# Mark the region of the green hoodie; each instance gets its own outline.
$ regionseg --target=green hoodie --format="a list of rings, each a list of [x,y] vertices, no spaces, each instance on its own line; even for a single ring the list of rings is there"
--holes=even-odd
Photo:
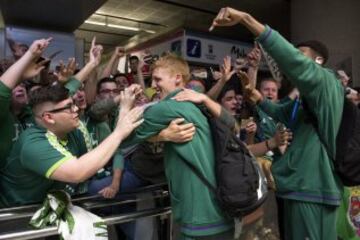
[[[150,137],[159,133],[162,129],[166,128],[173,119],[181,117],[195,125],[196,131],[192,141],[184,143],[178,143],[166,142],[164,148],[164,159],[165,171],[169,185],[171,198],[172,212],[175,220],[181,224],[181,232],[186,235],[191,236],[205,236],[217,234],[228,230],[232,228],[231,220],[226,219],[216,202],[214,195],[181,159],[182,158],[193,163],[212,184],[216,186],[214,167],[214,155],[213,144],[210,130],[207,119],[193,103],[187,102],[180,102],[170,99],[181,90],[178,90],[171,93],[163,100],[147,109],[144,114],[144,121],[124,142],[121,147],[129,146],[143,141]]]
[[[324,147],[321,143],[318,135],[311,123],[307,121],[308,115],[301,106],[295,119],[293,126],[293,140],[286,152],[281,158],[274,160],[272,167],[272,171],[277,187],[277,194],[281,197],[289,199],[333,205],[339,205],[342,195],[342,184],[334,171],[334,163],[330,160]],[[343,109],[344,95],[344,90],[337,78],[333,72],[317,64],[311,59],[305,56],[297,49],[287,41],[277,32],[266,26],[266,30],[257,39],[278,64],[279,68],[291,81],[299,90],[301,95],[308,103],[310,109],[315,115],[317,119],[319,131],[334,155],[336,148],[336,138],[340,123]],[[282,122],[289,127],[291,118],[294,101],[289,101],[282,104],[273,104],[269,101],[265,99],[259,106],[276,121]]]

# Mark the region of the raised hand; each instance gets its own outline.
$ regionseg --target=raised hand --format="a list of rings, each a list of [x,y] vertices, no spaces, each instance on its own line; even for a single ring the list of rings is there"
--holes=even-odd
[[[45,59],[39,62],[36,62],[32,61],[27,67],[23,73],[21,78],[24,79],[31,79],[40,74],[40,72],[44,69],[45,69],[47,63],[51,62],[50,61],[49,59]]]
[[[68,80],[74,73],[76,69],[76,65],[75,58],[69,58],[68,63],[65,67],[65,65],[62,60],[61,62],[60,60],[59,67],[59,71],[55,73],[54,73],[57,77],[59,82],[62,83],[66,83]]]
[[[238,77],[240,78],[242,86],[244,87],[242,88],[248,89],[252,88],[251,83],[250,85],[250,80],[246,72],[242,71],[240,66],[238,64],[235,68],[235,70],[237,74]]]
[[[89,53],[89,62],[95,64],[93,65],[98,66],[100,64],[101,60],[101,56],[103,49],[102,45],[96,45],[96,38],[95,36],[92,40],[91,47]]]
[[[221,80],[225,81],[226,82],[231,79],[231,78],[235,72],[235,70],[232,70],[231,72],[231,58],[230,56],[226,56],[224,59],[223,65],[221,67],[220,65],[221,75]]]
[[[126,52],[124,47],[116,47],[114,53],[115,56],[116,54],[116,57],[120,58],[124,56],[125,56],[125,54]]]
[[[254,68],[258,67],[261,60],[261,51],[259,46],[257,42],[255,42],[255,45],[253,49],[248,53],[246,58],[248,63],[249,67],[254,67]]]
[[[34,41],[31,45],[28,51],[31,53],[34,58],[37,58],[41,56],[44,51],[50,43],[52,39],[51,37],[47,39],[42,39]]]
[[[255,104],[261,101],[262,101],[263,98],[260,92],[253,87],[250,83],[250,80],[247,74],[247,73],[244,72],[240,70],[241,71],[237,71],[237,74],[241,81],[242,87],[243,87],[243,91],[244,99],[249,102]]]
[[[265,30],[265,26],[252,17],[250,14],[240,11],[236,10],[232,8],[227,7],[221,9],[218,14],[214,19],[210,28],[209,27],[209,31],[212,31],[215,27],[222,26],[232,26],[238,24],[242,24],[256,36],[258,36]]]
[[[243,12],[236,10],[232,8],[227,7],[225,8],[221,8],[218,14],[213,21],[211,26],[208,31],[212,31],[215,27],[222,26],[232,26],[237,24],[240,23],[243,18],[246,17],[247,14]]]

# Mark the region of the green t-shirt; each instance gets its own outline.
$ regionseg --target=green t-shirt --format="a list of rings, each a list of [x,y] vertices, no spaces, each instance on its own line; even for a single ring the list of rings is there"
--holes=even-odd
[[[6,207],[41,202],[45,197],[47,192],[53,188],[56,188],[64,185],[50,179],[51,174],[64,162],[72,158],[81,156],[87,152],[87,147],[84,138],[83,133],[77,129],[68,134],[66,141],[59,141],[57,137],[52,133],[43,128],[34,126],[26,130],[21,134],[19,139],[15,144],[9,156],[0,170],[0,207]]]
[[[170,98],[180,91],[178,90],[168,95],[165,99],[154,105],[146,109],[144,113],[144,121],[124,142],[121,147],[131,146],[159,133],[162,129],[166,128],[173,119],[181,117],[185,119],[185,122],[190,122],[194,124],[197,129],[192,141],[179,144],[178,143],[166,142],[164,146],[164,161],[165,171],[170,190],[172,211],[175,220],[181,224],[181,232],[190,236],[205,236],[220,233],[230,229],[234,223],[226,219],[219,207],[213,194],[198,177],[182,160],[182,158],[193,163],[212,184],[216,186],[214,167],[214,163],[215,159],[212,138],[207,118],[201,113],[200,109],[190,102],[178,102]]]
[[[10,112],[11,96],[12,90],[5,85],[0,81],[0,124],[0,167],[2,166],[6,158],[9,154],[12,147],[14,143],[19,137],[20,133],[25,130],[25,129],[34,125],[34,120],[32,116],[31,110],[27,107],[24,108],[20,115],[16,117]]]

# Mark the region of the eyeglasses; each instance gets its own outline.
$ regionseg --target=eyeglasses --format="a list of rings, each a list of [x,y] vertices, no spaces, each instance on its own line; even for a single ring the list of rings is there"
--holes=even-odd
[[[118,89],[104,89],[100,90],[100,93],[103,94],[108,94],[112,93],[116,94],[120,94],[120,90]]]
[[[56,113],[61,112],[66,110],[70,110],[71,113],[75,113],[77,109],[77,108],[76,104],[72,103],[69,103],[63,107],[50,110],[46,111],[44,111],[44,113],[41,115],[43,116],[45,112],[51,113]]]

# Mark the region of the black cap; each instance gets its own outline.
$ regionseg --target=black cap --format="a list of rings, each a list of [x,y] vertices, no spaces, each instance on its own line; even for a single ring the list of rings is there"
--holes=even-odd
[[[302,47],[308,47],[310,48],[322,57],[324,58],[324,64],[326,63],[329,57],[328,49],[325,44],[319,41],[315,40],[311,40],[303,42],[302,42],[296,45],[297,48]]]

